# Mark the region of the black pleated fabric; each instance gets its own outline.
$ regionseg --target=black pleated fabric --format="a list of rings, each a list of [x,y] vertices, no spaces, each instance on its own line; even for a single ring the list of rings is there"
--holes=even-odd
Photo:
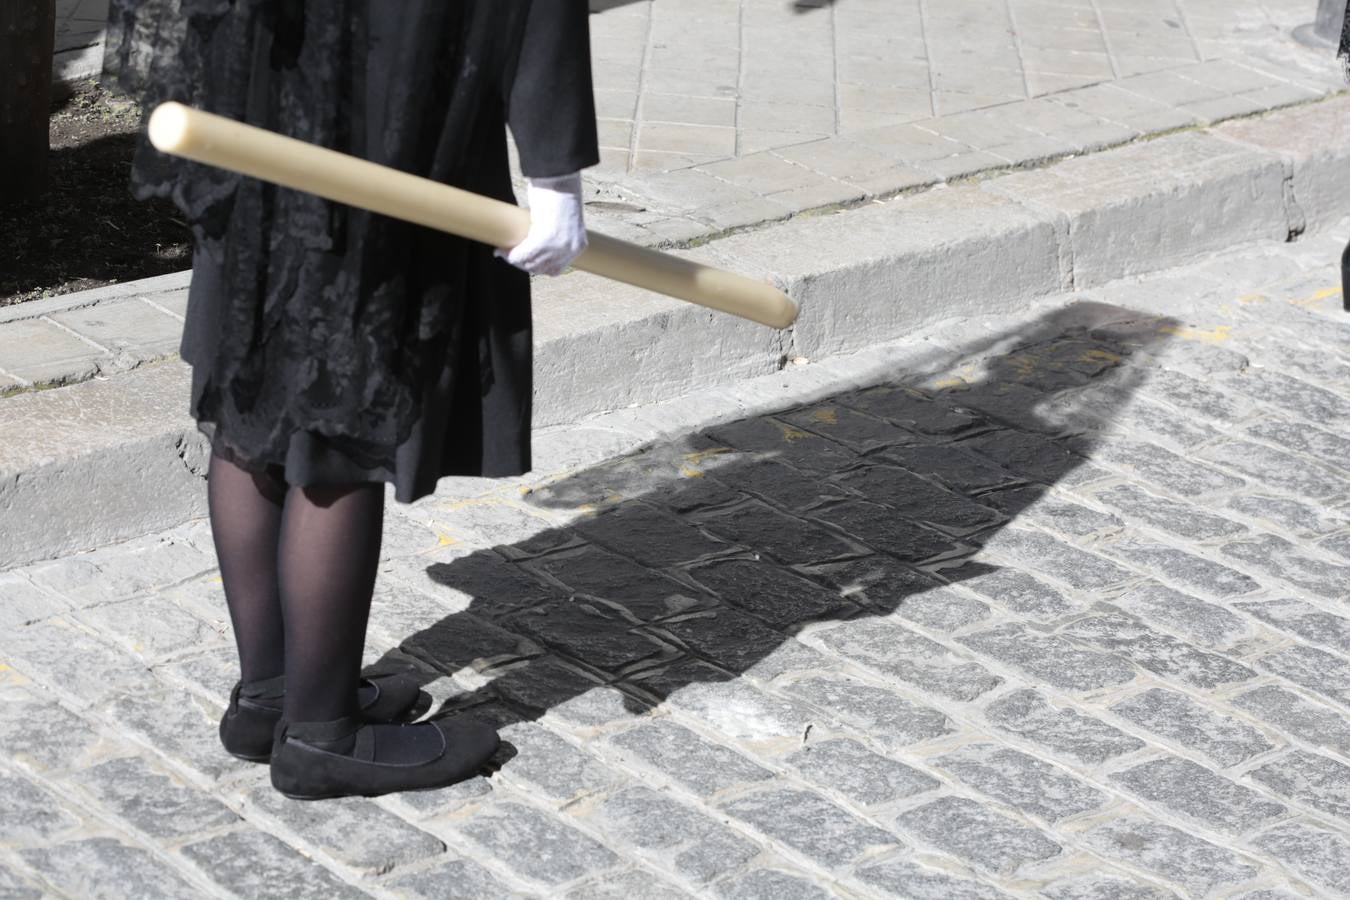
[[[389,480],[404,503],[427,495],[443,475],[509,476],[528,471],[532,354],[528,277],[492,256],[492,248],[202,166],[167,159],[146,146],[139,152],[132,183],[139,196],[171,196],[190,220],[195,235],[194,275],[181,354],[193,367],[192,412],[221,455],[248,469],[281,464],[291,485]],[[150,101],[174,99],[280,133],[504,200],[512,200],[504,130],[511,125],[526,176],[542,177],[574,172],[598,161],[589,55],[587,4],[573,0],[182,0],[187,31],[180,47],[155,62]]]

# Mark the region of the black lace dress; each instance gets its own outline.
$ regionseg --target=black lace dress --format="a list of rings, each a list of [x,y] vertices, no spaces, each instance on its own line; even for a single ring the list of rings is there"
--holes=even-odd
[[[194,272],[181,356],[193,366],[192,411],[219,454],[249,469],[282,464],[290,484],[390,481],[404,503],[428,495],[444,475],[510,476],[529,470],[532,348],[529,277],[492,256],[492,248],[161,155],[146,146],[138,157],[133,179],[138,195],[172,196],[195,228]],[[240,120],[500,199],[512,200],[505,133],[508,123],[517,141],[523,174],[542,178],[576,171],[598,162],[586,0],[181,0],[186,31],[179,46],[154,62],[149,100],[176,99]]]

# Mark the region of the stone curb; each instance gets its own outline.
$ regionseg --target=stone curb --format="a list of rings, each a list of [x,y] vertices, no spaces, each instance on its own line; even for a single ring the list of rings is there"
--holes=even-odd
[[[538,283],[536,307],[536,426],[543,429],[619,409],[662,401],[775,372],[793,358],[818,361],[900,338],[941,321],[1016,312],[1040,297],[1176,265],[1198,255],[1253,241],[1286,238],[1342,218],[1350,201],[1350,96],[1199,131],[1183,132],[1034,170],[1013,172],[832,214],[805,217],[710,243],[686,254],[778,282],[802,305],[802,316],[793,329],[780,333],[578,273]],[[202,512],[200,439],[183,413],[187,370],[176,361],[57,390],[23,393],[0,404],[0,568],[173,525]],[[98,351],[80,362],[99,377],[167,354],[164,328],[175,334],[186,282],[180,275],[105,290],[92,302],[78,295],[0,318],[0,339],[17,326],[34,330],[28,341],[65,341],[65,352]],[[102,311],[119,304],[141,316],[153,333],[131,339],[98,334]],[[35,383],[39,381],[0,364],[0,390]]]

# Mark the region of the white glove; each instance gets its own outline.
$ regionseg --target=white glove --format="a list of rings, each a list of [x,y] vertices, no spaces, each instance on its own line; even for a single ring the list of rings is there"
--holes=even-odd
[[[496,250],[496,257],[505,258],[510,264],[533,274],[560,275],[588,246],[584,218],[580,172],[555,178],[529,179],[528,202],[532,222],[527,238],[512,250]]]

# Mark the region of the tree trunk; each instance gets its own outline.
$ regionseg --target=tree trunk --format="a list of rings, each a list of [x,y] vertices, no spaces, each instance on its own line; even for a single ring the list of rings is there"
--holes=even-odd
[[[53,59],[55,42],[55,0],[4,0],[0,5],[0,205],[38,196],[47,186],[50,145],[49,132]]]

